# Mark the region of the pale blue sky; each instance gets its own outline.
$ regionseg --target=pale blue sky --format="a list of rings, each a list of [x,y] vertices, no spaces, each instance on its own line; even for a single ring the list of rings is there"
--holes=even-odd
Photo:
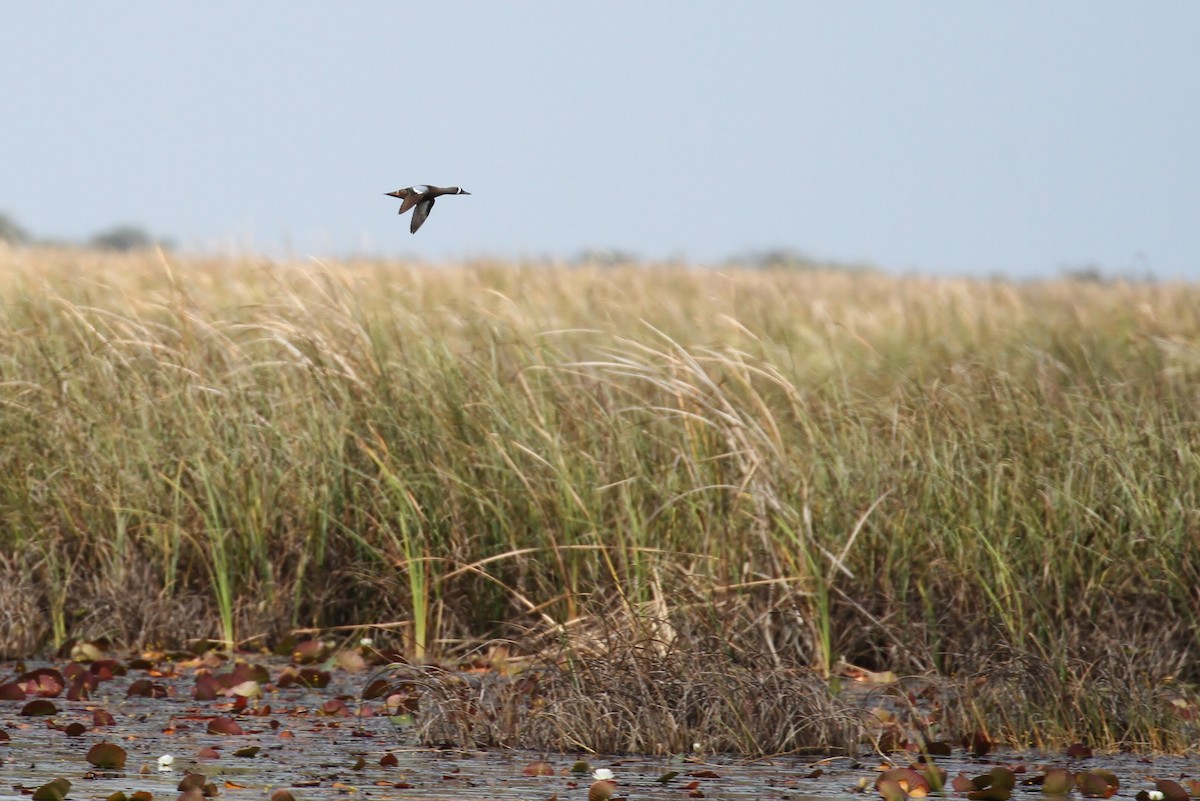
[[[1044,275],[1093,263],[1108,271],[1200,278],[1200,3],[1091,0],[844,2],[613,1],[493,2],[62,2],[4,3],[0,35],[0,208],[37,236],[79,238],[127,221],[193,249],[236,248],[302,256],[360,252],[427,257],[575,255],[585,248],[614,248],[648,257],[715,261],[749,251],[791,247],[818,258],[870,262],[894,271]],[[415,237],[386,191],[417,183],[459,184],[474,194],[443,199]]]

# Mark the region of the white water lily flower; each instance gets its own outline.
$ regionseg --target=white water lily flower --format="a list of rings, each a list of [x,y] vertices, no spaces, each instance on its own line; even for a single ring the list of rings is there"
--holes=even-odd
[[[1162,791],[1156,789],[1148,791],[1147,795],[1150,801],[1162,801],[1164,795]]]
[[[607,768],[598,768],[593,773],[593,778],[598,781],[611,781],[614,777],[613,771]]]
[[[170,754],[164,754],[158,758],[157,762],[160,771],[168,771],[172,769],[171,767],[174,761],[174,756]]]

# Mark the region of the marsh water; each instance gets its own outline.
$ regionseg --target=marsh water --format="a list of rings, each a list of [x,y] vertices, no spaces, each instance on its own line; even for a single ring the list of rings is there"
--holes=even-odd
[[[103,799],[116,792],[147,791],[156,799],[176,799],[179,781],[187,771],[202,773],[224,799],[263,799],[278,787],[290,790],[298,801],[322,799],[586,799],[591,774],[571,771],[579,760],[614,771],[619,795],[631,799],[848,799],[877,797],[872,782],[884,759],[866,751],[856,759],[788,756],[749,760],[702,754],[654,757],[582,754],[550,754],[508,750],[456,750],[418,747],[408,727],[380,714],[365,714],[357,699],[367,675],[333,670],[330,685],[319,690],[296,685],[269,691],[264,698],[235,714],[230,697],[204,702],[191,698],[193,677],[180,674],[155,677],[161,697],[126,696],[136,672],[103,682],[86,700],[51,699],[58,711],[46,716],[21,715],[24,701],[0,701],[0,725],[10,738],[0,748],[0,798],[26,798],[33,789],[61,776],[72,783],[67,799]],[[1083,760],[1038,753],[993,753],[983,760],[956,754],[937,762],[950,773],[985,774],[994,764],[1023,765],[1032,776],[1041,765],[1053,764],[1076,769],[1103,767],[1115,771],[1122,781],[1118,797],[1132,798],[1139,790],[1152,788],[1154,779],[1189,777],[1200,773],[1200,756],[1097,755]],[[102,770],[87,763],[88,748],[99,742],[115,742],[128,752],[123,770]],[[210,734],[208,721],[228,713],[246,732],[240,735]],[[1041,798],[1039,790],[1018,785],[1013,797]],[[94,725],[97,708],[113,715],[114,725]],[[547,762],[552,775],[530,775],[530,767]],[[74,736],[64,729],[71,723],[81,723],[86,730]],[[169,769],[160,769],[159,758],[173,756]]]

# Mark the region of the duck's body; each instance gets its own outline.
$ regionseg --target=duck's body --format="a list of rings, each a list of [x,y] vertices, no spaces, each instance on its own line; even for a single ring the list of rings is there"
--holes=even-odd
[[[443,195],[466,194],[470,193],[458,187],[440,187],[428,185],[417,185],[384,194],[403,200],[398,213],[402,214],[410,209],[414,209],[410,227],[410,232],[415,234],[427,218],[434,204],[436,198]]]

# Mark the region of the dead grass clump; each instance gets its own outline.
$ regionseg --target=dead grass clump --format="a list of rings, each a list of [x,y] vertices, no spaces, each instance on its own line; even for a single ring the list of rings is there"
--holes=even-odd
[[[830,692],[827,683],[807,668],[772,666],[766,653],[752,658],[723,649],[716,643],[666,643],[649,639],[632,641],[613,638],[603,644],[602,653],[545,661],[511,678],[496,674],[468,675],[425,666],[400,665],[389,669],[389,694],[414,700],[418,725],[415,736],[423,743],[468,748],[489,745],[564,752],[629,753],[689,753],[695,750],[752,756],[803,751],[852,752],[862,733],[862,717],[850,713]]]
[[[1080,741],[1102,750],[1125,748],[1175,753],[1192,747],[1200,731],[1195,722],[1188,723],[1184,712],[1196,706],[1196,692],[1174,682],[1163,670],[1118,649],[1090,661],[1075,659],[1053,661],[1031,653],[999,653],[989,667],[976,674],[957,678],[929,677],[919,689],[910,683],[904,687],[911,721],[937,721],[938,734],[954,739],[973,732],[984,732],[990,740],[1018,748],[1033,747],[1049,748]]]
[[[132,558],[120,575],[121,583],[114,582],[112,575],[105,573],[84,575],[76,582],[78,586],[73,598],[78,608],[86,610],[72,626],[73,639],[88,641],[106,638],[118,642],[131,641],[146,645],[172,646],[184,640],[205,638],[211,633],[212,603],[207,593],[195,592],[168,593],[164,588],[161,576],[155,575],[150,562]]]
[[[35,652],[44,646],[50,635],[50,627],[42,610],[44,603],[44,594],[37,584],[30,569],[19,556],[0,553],[0,658],[19,658]]]

